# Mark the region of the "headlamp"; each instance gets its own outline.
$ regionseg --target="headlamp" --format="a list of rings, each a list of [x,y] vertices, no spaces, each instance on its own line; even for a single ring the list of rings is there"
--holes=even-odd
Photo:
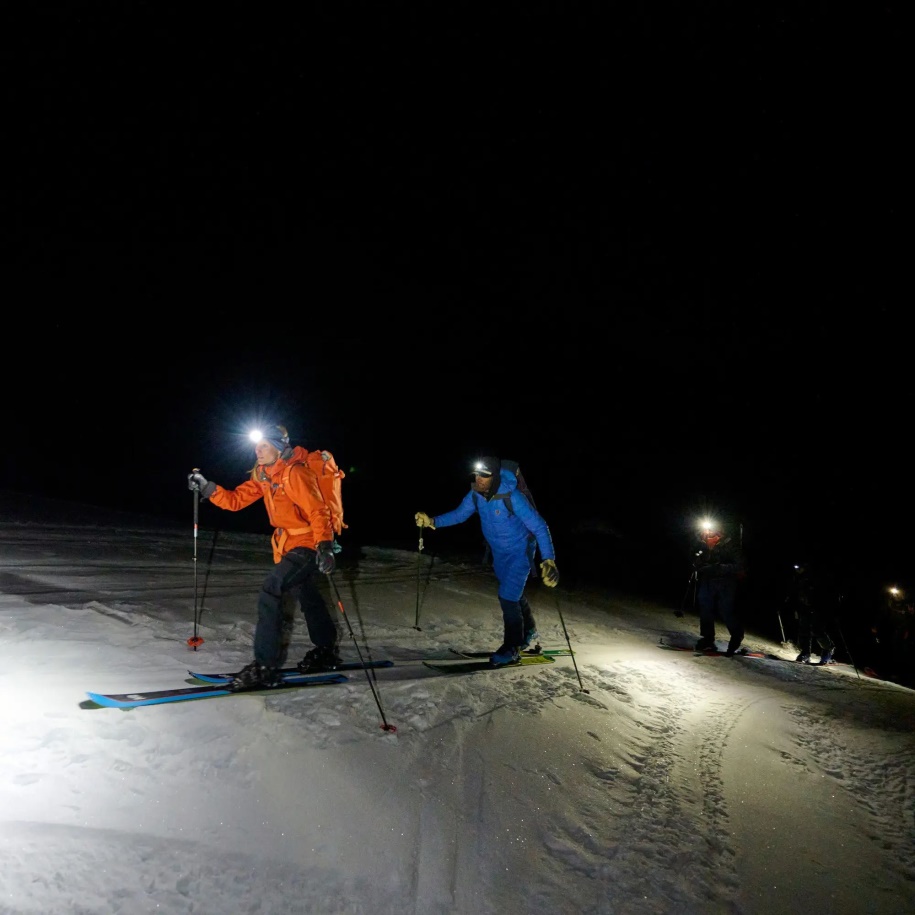
[[[720,531],[720,528],[714,520],[707,518],[699,521],[699,527],[703,536],[706,537],[711,535]]]

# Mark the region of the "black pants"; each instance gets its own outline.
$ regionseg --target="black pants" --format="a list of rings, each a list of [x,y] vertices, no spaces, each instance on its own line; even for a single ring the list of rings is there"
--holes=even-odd
[[[320,573],[317,569],[315,551],[298,546],[285,555],[264,580],[257,602],[258,616],[254,642],[254,655],[257,662],[266,667],[277,667],[282,648],[283,612],[283,595],[293,593],[297,596],[312,643],[317,647],[335,647],[339,638],[336,624],[317,584]]]
[[[822,620],[815,612],[805,611],[798,611],[798,647],[802,653],[811,654],[812,642],[816,641],[820,649],[821,654],[832,651],[835,647],[835,643],[826,630]]]
[[[700,619],[700,637],[715,642],[716,615],[725,624],[730,636],[730,641],[735,648],[741,645],[744,635],[744,629],[737,607],[737,580],[732,578],[711,578],[698,583],[696,598]]]

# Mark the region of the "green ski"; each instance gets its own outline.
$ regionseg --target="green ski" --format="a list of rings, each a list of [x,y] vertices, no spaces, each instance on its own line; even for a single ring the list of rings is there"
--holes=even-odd
[[[554,663],[554,658],[546,655],[522,655],[518,661],[504,665],[492,665],[487,654],[486,658],[461,660],[431,660],[423,661],[424,666],[446,673],[469,673],[479,671],[490,671],[515,669],[519,667],[550,664]]]

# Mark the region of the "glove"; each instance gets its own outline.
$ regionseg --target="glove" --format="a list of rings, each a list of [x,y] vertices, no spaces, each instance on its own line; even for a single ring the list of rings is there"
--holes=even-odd
[[[554,588],[558,584],[559,578],[559,573],[554,560],[544,560],[540,565],[541,574],[544,585],[550,588]]]
[[[427,527],[435,531],[435,526],[432,517],[423,512],[417,512],[415,516],[416,525],[421,528]]]
[[[319,571],[326,575],[333,573],[336,565],[334,551],[334,545],[333,541],[322,541],[317,544],[316,551],[316,564]]]
[[[188,475],[188,488],[192,491],[199,491],[201,498],[207,499],[215,492],[216,484],[206,479],[199,471],[194,471]]]

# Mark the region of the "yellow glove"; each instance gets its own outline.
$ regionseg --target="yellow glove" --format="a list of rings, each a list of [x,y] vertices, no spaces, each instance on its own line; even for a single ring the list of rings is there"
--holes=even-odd
[[[554,588],[558,584],[559,578],[559,573],[554,560],[544,560],[540,565],[541,574],[544,585],[550,588]]]
[[[417,512],[415,516],[416,525],[421,528],[424,528],[428,527],[435,531],[435,526],[431,517],[427,514],[423,512]]]

